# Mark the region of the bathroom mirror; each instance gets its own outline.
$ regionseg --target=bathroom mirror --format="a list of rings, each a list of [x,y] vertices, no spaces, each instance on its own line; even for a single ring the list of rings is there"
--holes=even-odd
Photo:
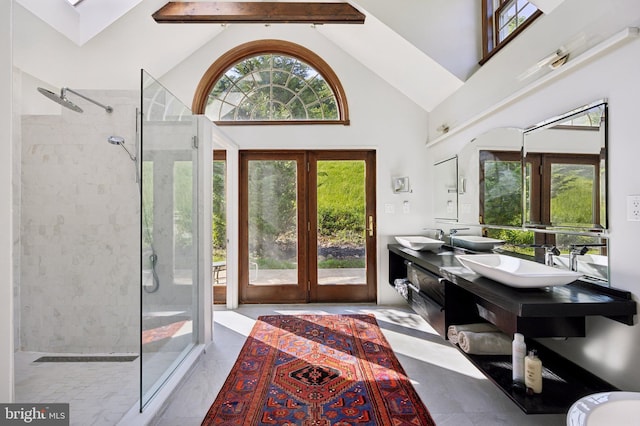
[[[607,101],[601,100],[539,123],[525,130],[523,138],[523,162],[526,166],[524,172],[524,223],[525,227],[559,230],[570,228],[578,231],[597,232],[607,228],[607,169]]]
[[[435,219],[458,220],[458,184],[457,186],[458,177],[457,156],[434,164],[435,180],[435,198],[434,202],[435,206]]]
[[[523,130],[518,128],[510,127],[492,129],[478,136],[469,142],[461,151],[458,156],[458,175],[459,189],[458,200],[459,222],[469,224],[486,224],[500,226],[515,226],[520,227],[522,223],[522,186],[521,155]]]

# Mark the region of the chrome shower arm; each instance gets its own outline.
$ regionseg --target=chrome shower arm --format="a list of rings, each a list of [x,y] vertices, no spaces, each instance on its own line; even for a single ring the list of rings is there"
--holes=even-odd
[[[64,100],[66,92],[70,92],[96,105],[101,107],[107,111],[109,113],[113,112],[113,108],[110,106],[102,104],[70,88],[64,87],[61,91],[61,96]]]

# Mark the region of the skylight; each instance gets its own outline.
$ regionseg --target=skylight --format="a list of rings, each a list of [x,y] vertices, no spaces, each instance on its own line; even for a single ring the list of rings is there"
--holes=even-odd
[[[108,27],[144,0],[53,0],[14,0],[29,11],[75,43],[81,46]],[[60,1],[69,5],[69,7],[59,7]]]

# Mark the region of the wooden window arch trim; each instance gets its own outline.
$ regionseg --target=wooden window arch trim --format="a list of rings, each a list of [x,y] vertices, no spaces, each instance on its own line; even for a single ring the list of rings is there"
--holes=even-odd
[[[204,114],[208,96],[216,83],[230,67],[247,58],[261,54],[280,54],[292,56],[303,61],[314,68],[321,74],[335,95],[339,113],[339,120],[298,120],[248,121],[214,121],[218,125],[268,125],[315,124],[341,124],[350,125],[348,106],[344,90],[336,74],[322,58],[310,50],[300,45],[287,41],[271,39],[264,39],[250,42],[240,45],[225,53],[210,66],[201,79],[196,89],[192,106],[193,114]]]

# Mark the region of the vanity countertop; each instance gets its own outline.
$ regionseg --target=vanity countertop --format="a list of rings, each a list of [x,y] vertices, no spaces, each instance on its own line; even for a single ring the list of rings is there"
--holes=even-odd
[[[527,289],[510,287],[481,276],[467,269],[456,259],[454,251],[449,247],[443,247],[437,252],[427,251],[419,252],[394,244],[388,246],[389,251],[398,255],[406,261],[411,262],[435,274],[439,275],[482,300],[519,317],[579,317],[595,315],[605,316],[629,325],[633,325],[633,315],[637,313],[636,303],[629,292],[613,288],[599,286],[579,280],[563,286],[559,286]]]

